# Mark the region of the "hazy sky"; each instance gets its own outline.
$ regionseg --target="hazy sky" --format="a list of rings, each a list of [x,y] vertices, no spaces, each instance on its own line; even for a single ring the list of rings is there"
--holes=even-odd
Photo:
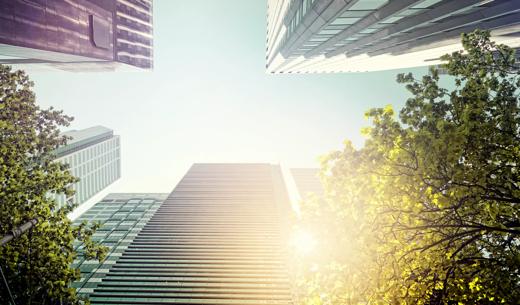
[[[363,116],[365,109],[391,104],[399,108],[409,95],[404,88],[395,82],[395,76],[399,71],[363,73],[289,75],[269,75],[265,73],[266,0],[202,0],[196,1],[154,0],[154,70],[150,72],[78,73],[60,72],[32,74],[39,104],[45,107],[52,105],[76,117],[71,128],[78,129],[96,125],[106,125],[122,137],[122,178],[92,201],[110,192],[170,192],[193,162],[280,162],[289,167],[312,167],[318,165],[317,158],[327,152],[341,147],[343,140],[349,138],[359,145],[363,142],[359,129],[367,124]],[[425,67],[411,70],[418,74],[425,74]]]

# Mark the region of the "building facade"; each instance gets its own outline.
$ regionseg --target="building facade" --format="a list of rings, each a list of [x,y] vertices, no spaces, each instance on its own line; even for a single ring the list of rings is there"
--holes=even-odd
[[[91,304],[292,304],[292,297],[287,266],[286,248],[287,240],[286,223],[289,206],[280,168],[269,164],[194,164],[149,220],[122,252],[114,264],[106,267],[102,279],[97,281],[90,296]]]
[[[109,70],[129,68],[151,69],[153,65],[153,9],[152,0],[73,0],[69,1],[51,0],[0,0],[0,63],[30,67],[42,66],[72,71],[86,71]]]
[[[59,207],[70,201],[76,204],[82,204],[96,194],[121,177],[120,144],[120,139],[118,135],[114,135],[112,130],[102,126],[97,126],[85,129],[69,131],[62,134],[73,138],[68,141],[67,145],[58,148],[55,152],[57,161],[69,164],[72,175],[79,178],[79,182],[75,183],[72,187],[75,191],[75,195],[71,198],[66,198],[65,194],[59,194],[55,195]]]
[[[319,175],[320,170],[317,168],[291,168],[290,172],[294,182],[297,190],[301,199],[307,199],[311,196],[323,196],[324,193],[323,186],[320,180]]]
[[[490,30],[493,38],[496,42],[506,44],[514,48],[520,47],[520,1],[516,0],[333,0],[268,0],[266,61],[266,69],[270,73],[354,72],[359,71],[371,71],[434,65],[441,63],[438,57],[461,49],[460,35],[477,29]]]
[[[75,243],[75,248],[79,253],[78,257],[74,262],[73,267],[80,269],[81,275],[81,279],[72,285],[81,296],[88,296],[97,286],[136,236],[160,205],[164,201],[168,194],[132,193],[118,193],[109,195],[93,206],[74,221],[75,225],[80,225],[83,221],[92,222],[98,222],[101,226],[91,238],[109,248],[106,259],[101,264],[96,260],[86,260],[83,254],[82,245],[79,243]]]

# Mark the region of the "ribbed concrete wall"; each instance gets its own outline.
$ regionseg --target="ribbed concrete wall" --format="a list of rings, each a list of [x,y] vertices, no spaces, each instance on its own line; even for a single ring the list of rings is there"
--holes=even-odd
[[[300,196],[302,199],[306,199],[308,195],[312,194],[318,196],[322,196],[324,192],[323,186],[320,180],[319,175],[319,168],[291,168],[290,171],[295,183]]]
[[[279,167],[266,164],[196,164],[189,171],[139,234],[91,295],[92,304],[292,304],[290,285],[285,252],[284,215],[287,205],[284,187]]]

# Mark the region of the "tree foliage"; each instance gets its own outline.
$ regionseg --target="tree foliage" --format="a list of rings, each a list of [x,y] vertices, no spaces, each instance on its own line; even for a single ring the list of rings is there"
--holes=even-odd
[[[33,219],[38,221],[34,228],[0,248],[0,264],[7,278],[8,284],[17,304],[75,304],[79,302],[74,289],[69,287],[70,283],[79,278],[79,271],[70,267],[76,255],[72,243],[77,238],[85,243],[85,253],[87,257],[103,259],[106,249],[92,242],[90,238],[96,227],[85,224],[73,226],[67,215],[75,206],[71,204],[59,208],[49,194],[58,193],[73,194],[70,185],[78,180],[69,173],[67,164],[55,161],[54,149],[66,143],[67,138],[60,136],[59,126],[68,126],[72,118],[52,108],[44,110],[36,105],[33,84],[23,71],[11,71],[11,67],[0,65],[0,235],[4,236],[17,227]],[[10,299],[7,289],[2,282],[0,292],[0,304],[10,304]]]
[[[444,56],[444,68],[454,82],[453,91],[439,86],[439,72],[433,67],[428,75],[416,80],[412,74],[398,75],[398,82],[403,83],[412,94],[396,119],[392,107],[372,109],[365,114],[373,123],[363,131],[367,138],[363,148],[357,149],[347,140],[342,151],[333,152],[324,159],[322,176],[327,192],[325,200],[306,203],[302,222],[312,228],[321,244],[314,255],[300,261],[300,297],[304,304],[517,304],[520,297],[520,109],[519,101],[520,73],[512,48],[492,43],[488,32],[476,31],[462,36],[463,51]]]

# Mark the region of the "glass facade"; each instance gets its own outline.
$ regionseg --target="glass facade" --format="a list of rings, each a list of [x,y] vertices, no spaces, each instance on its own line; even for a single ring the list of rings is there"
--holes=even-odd
[[[117,251],[117,260],[111,260],[110,265],[101,266],[103,276],[91,278],[88,288],[91,304],[288,304],[293,304],[284,245],[287,245],[285,230],[289,206],[280,168],[269,164],[195,164],[161,205],[142,229],[135,231],[132,242]],[[126,209],[124,215],[108,222],[123,224],[128,218]],[[102,213],[97,211],[88,214],[91,218]],[[120,212],[112,211],[103,213],[116,215]],[[110,237],[101,231],[100,238]],[[118,235],[115,239],[126,239]]]
[[[96,221],[102,225],[93,236],[93,240],[97,241],[109,248],[107,257],[105,261],[101,263],[95,260],[86,260],[82,254],[82,245],[79,243],[74,244],[80,255],[74,262],[73,266],[80,269],[81,273],[81,279],[73,284],[80,295],[89,295],[94,289],[127,248],[143,227],[167,196],[167,194],[110,194],[80,216],[74,223],[77,225],[84,221],[91,223]]]
[[[460,34],[477,28],[491,30],[492,35],[501,42],[517,48],[520,46],[515,38],[518,34],[517,24],[520,17],[520,2],[515,0],[505,1],[493,0],[485,1],[463,0],[458,1],[446,0],[361,0],[343,1],[321,0],[268,0],[267,70],[272,73],[329,72],[381,70],[434,64],[438,63],[440,55],[460,49]]]
[[[117,61],[142,68],[149,69],[153,67],[153,19],[152,15],[153,9],[152,4],[152,0],[128,1],[130,0],[117,0],[116,3],[116,53]]]
[[[149,69],[153,67],[153,9],[152,0],[76,0],[72,1],[52,0],[0,0],[0,63],[19,65],[25,67],[48,67],[73,71],[92,71],[137,68]]]
[[[120,142],[119,136],[113,134],[112,130],[101,126],[97,126],[78,131],[71,131],[63,134],[73,137],[66,146],[61,147],[56,150],[57,161],[69,164],[71,174],[81,179],[71,187],[76,191],[74,197],[68,198],[63,194],[55,195],[58,205],[62,206],[68,201],[78,204],[82,204],[96,194],[121,177]]]

